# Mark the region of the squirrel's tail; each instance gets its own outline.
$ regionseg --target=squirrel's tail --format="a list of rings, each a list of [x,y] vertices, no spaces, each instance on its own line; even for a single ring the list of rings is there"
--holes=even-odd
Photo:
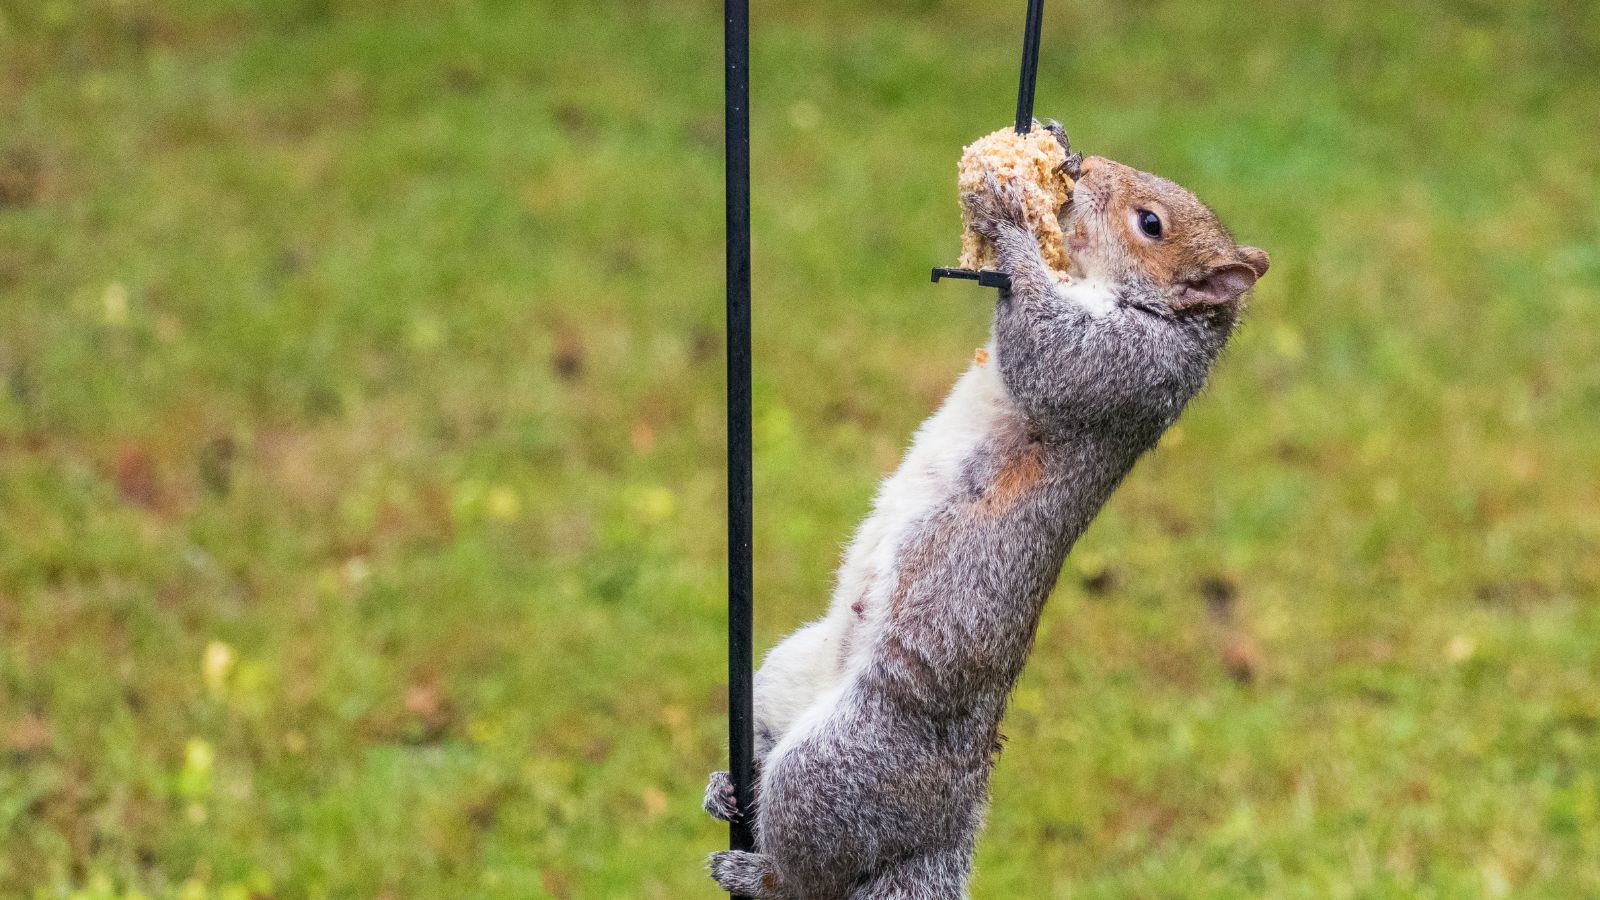
[[[762,854],[743,851],[720,851],[712,854],[710,858],[711,877],[723,888],[732,894],[760,900],[786,900],[778,874],[770,858]]]

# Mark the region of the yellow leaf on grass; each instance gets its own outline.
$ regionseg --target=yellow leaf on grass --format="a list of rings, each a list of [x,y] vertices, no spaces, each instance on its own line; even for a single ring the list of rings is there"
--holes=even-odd
[[[209,693],[215,696],[221,695],[226,689],[229,678],[234,670],[237,660],[236,651],[228,644],[221,641],[211,641],[205,648],[202,655],[201,669],[203,681]]]

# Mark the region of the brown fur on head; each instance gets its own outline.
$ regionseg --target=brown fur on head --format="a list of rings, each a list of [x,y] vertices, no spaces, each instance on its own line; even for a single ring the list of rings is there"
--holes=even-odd
[[[1159,296],[1170,311],[1181,312],[1232,304],[1268,271],[1269,257],[1259,248],[1238,245],[1210,208],[1181,185],[1098,156],[1085,158],[1063,222],[1068,254],[1074,265],[1074,276],[1103,279],[1114,285],[1136,286],[1138,294]]]

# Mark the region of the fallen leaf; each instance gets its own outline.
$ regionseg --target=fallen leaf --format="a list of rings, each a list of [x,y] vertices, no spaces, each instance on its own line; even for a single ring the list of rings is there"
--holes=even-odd
[[[1210,575],[1200,581],[1199,590],[1206,602],[1209,611],[1216,621],[1223,624],[1232,622],[1237,593],[1237,585],[1225,575]]]
[[[119,282],[111,282],[104,290],[102,294],[102,310],[104,323],[111,326],[120,326],[127,323],[129,316],[129,295],[126,286]]]
[[[444,698],[438,686],[433,684],[414,684],[408,688],[405,695],[404,704],[407,711],[424,719],[433,719],[439,715],[444,705]]]
[[[638,453],[647,453],[655,448],[655,433],[653,428],[647,424],[642,422],[635,425],[630,433],[630,443]]]
[[[650,818],[655,818],[666,812],[668,805],[668,799],[662,791],[655,787],[648,787],[643,791],[642,798],[645,815]]]
[[[212,641],[204,648],[201,664],[202,678],[208,691],[214,696],[220,695],[225,691],[229,677],[233,671],[237,660],[237,655],[231,646],[221,641]]]
[[[1222,650],[1222,663],[1235,682],[1245,685],[1254,683],[1261,668],[1262,655],[1258,645],[1254,638],[1246,632],[1237,631],[1229,637]]]
[[[0,207],[23,207],[32,204],[40,194],[43,181],[43,166],[40,157],[34,152],[23,150],[13,150],[0,156]]]
[[[46,749],[50,744],[51,731],[48,723],[40,717],[31,714],[26,716],[12,726],[5,735],[4,749],[12,754],[27,755]]]
[[[502,521],[511,521],[519,518],[522,506],[520,496],[512,487],[498,485],[490,488],[486,496],[485,506],[488,514],[491,518]]]
[[[559,338],[551,360],[552,367],[557,376],[566,381],[574,381],[583,374],[585,366],[585,357],[583,345],[575,334],[567,333]]]
[[[115,483],[122,500],[142,508],[151,509],[159,506],[161,493],[155,461],[147,451],[135,445],[125,445],[118,451],[115,463]]]

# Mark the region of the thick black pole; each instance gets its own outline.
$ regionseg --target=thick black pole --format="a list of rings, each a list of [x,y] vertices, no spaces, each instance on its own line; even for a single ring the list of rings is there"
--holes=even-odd
[[[1021,135],[1031,130],[1044,0],[1028,0],[1019,85],[1015,130]]]
[[[728,612],[728,662],[730,770],[739,809],[746,813],[731,825],[731,849],[754,849],[749,812],[753,808],[752,621],[753,589],[751,375],[750,330],[751,267],[750,262],[748,0],[725,0],[726,263],[729,581]]]

